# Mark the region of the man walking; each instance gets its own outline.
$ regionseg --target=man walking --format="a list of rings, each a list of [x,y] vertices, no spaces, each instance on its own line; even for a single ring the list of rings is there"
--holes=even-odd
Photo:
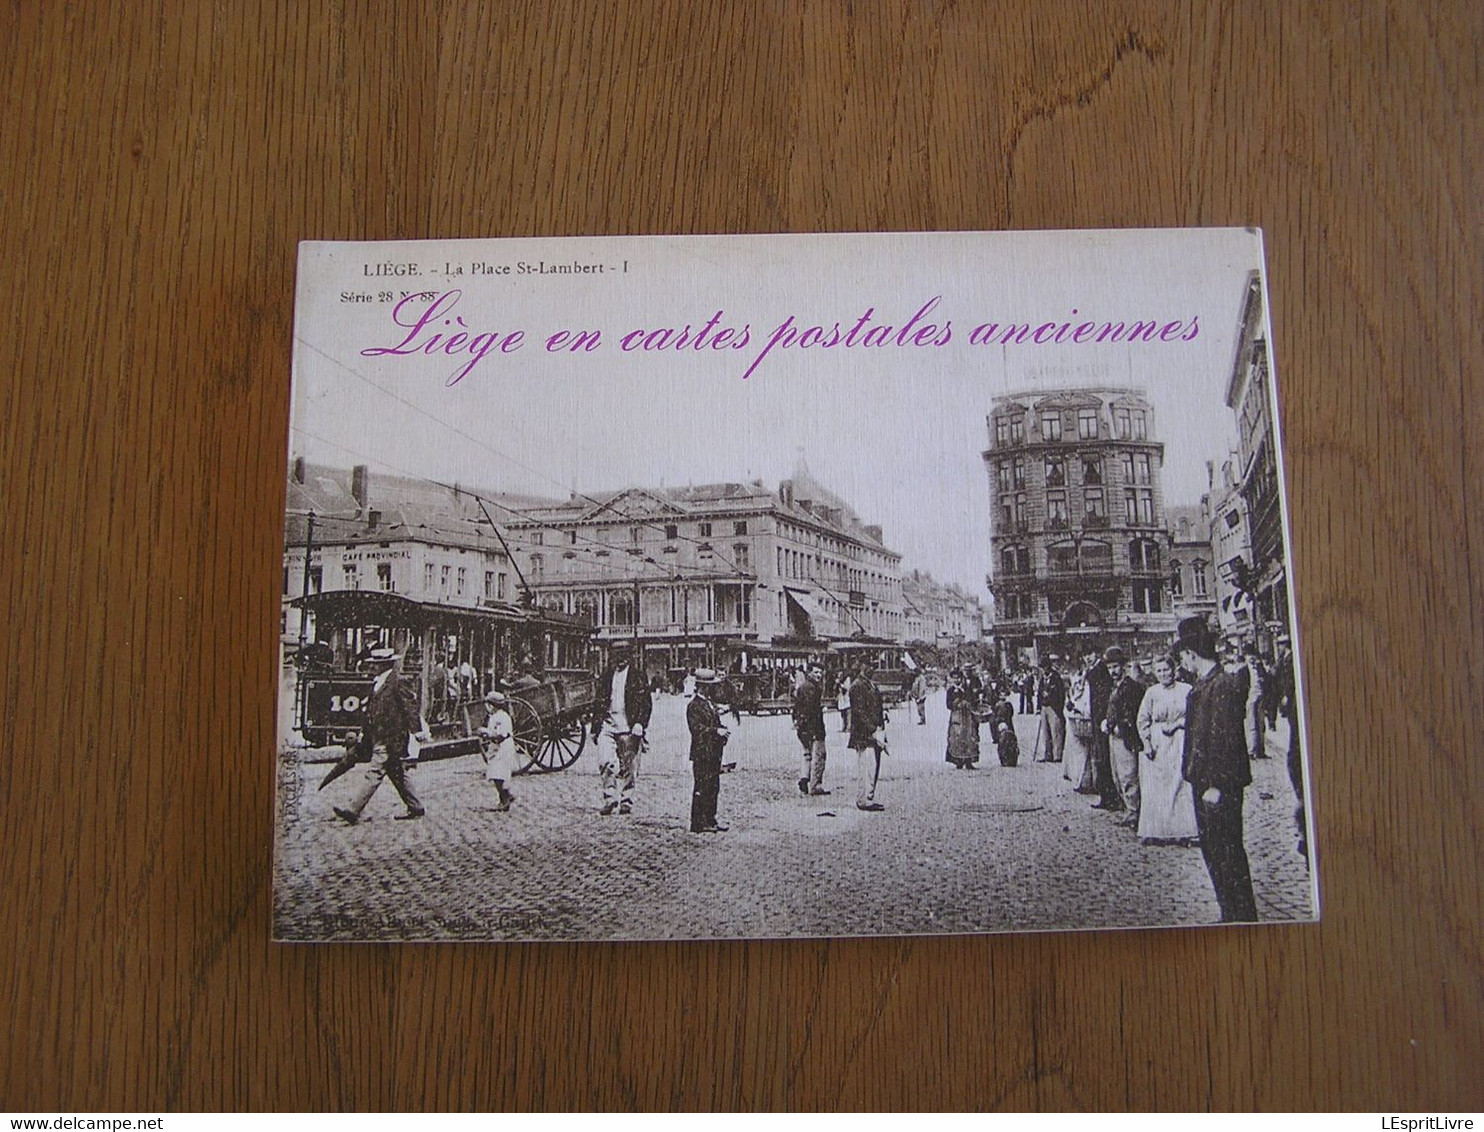
[[[334,807],[335,816],[352,826],[360,820],[361,813],[384,779],[389,779],[408,811],[396,820],[415,820],[424,816],[425,810],[406,777],[406,762],[410,735],[422,732],[416,690],[401,675],[401,659],[392,648],[376,648],[368,656],[367,667],[376,674],[367,710],[367,720],[361,743],[370,753],[370,760],[361,785],[344,808]]]
[[[886,749],[885,716],[880,692],[871,678],[869,665],[862,660],[849,692],[850,748],[857,752],[857,809],[879,813],[885,806],[875,800],[876,787],[879,777],[881,756]]]
[[[1182,666],[1197,676],[1187,701],[1182,771],[1193,790],[1201,847],[1224,922],[1256,922],[1258,918],[1244,841],[1243,822],[1244,789],[1252,780],[1246,740],[1246,718],[1249,676],[1243,671],[1228,674],[1217,662],[1216,641],[1204,617],[1184,618],[1178,626],[1176,647]]]
[[[693,834],[724,832],[728,827],[717,822],[717,810],[722,753],[730,733],[722,724],[717,708],[712,698],[721,684],[720,678],[714,670],[703,668],[696,671],[696,692],[686,707],[687,724],[691,735],[690,755],[693,771],[693,789],[689,829]]]
[[[626,815],[632,812],[639,752],[652,712],[652,695],[639,663],[636,648],[634,657],[622,652],[601,677],[596,692],[596,704],[590,732],[598,747],[598,766],[602,787],[602,805],[599,812],[605,816],[615,813]]]
[[[830,793],[822,784],[826,761],[826,728],[823,716],[823,669],[815,664],[807,671],[794,694],[792,712],[794,726],[803,750],[803,771],[797,782],[800,794],[822,796]]]
[[[1065,712],[1067,696],[1067,685],[1056,667],[1057,657],[1048,655],[1043,662],[1043,674],[1040,687],[1039,704],[1041,716],[1038,748],[1042,737],[1045,741],[1044,761],[1058,763],[1063,759],[1066,730]]]

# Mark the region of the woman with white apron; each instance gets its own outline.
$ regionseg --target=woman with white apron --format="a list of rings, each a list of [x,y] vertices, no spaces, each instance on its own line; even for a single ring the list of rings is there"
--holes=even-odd
[[[499,804],[493,808],[499,812],[509,811],[514,796],[506,784],[514,775],[517,769],[517,754],[513,731],[513,723],[507,707],[507,697],[499,690],[492,690],[483,697],[488,710],[485,726],[479,729],[479,733],[484,742],[482,752],[485,762],[485,780],[494,784],[498,792]]]

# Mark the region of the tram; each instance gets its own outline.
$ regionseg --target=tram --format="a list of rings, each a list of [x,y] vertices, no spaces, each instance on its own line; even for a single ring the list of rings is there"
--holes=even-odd
[[[370,754],[360,750],[373,678],[362,666],[371,649],[391,647],[399,654],[402,677],[416,688],[421,717],[432,740],[421,744],[416,757],[420,761],[477,753],[480,749],[478,730],[487,721],[483,695],[496,685],[507,692],[523,772],[563,770],[579,757],[586,743],[586,726],[596,686],[591,628],[582,619],[555,611],[498,603],[472,608],[416,600],[390,591],[342,590],[307,595],[290,603],[313,618],[314,636],[298,650],[294,726],[311,747],[343,746],[345,766]]]

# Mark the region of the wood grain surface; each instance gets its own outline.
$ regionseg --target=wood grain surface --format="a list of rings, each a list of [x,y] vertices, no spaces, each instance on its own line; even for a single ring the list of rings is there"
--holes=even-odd
[[[276,1108],[1339,1108],[1440,1111],[1484,1107],[1479,735],[1484,595],[1479,448],[1484,441],[1480,193],[1481,7],[1473,3],[962,4],[958,3],[223,4],[10,2],[0,14],[5,116],[0,126],[3,318],[3,752],[0,756],[0,1108],[53,1111]],[[294,267],[299,239],[1260,224],[1266,233],[1307,679],[1324,916],[1321,926],[806,943],[549,946],[273,946],[269,939],[278,597]]]

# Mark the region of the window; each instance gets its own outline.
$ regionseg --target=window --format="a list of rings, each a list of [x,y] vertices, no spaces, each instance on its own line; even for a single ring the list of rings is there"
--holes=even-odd
[[[1013,444],[1023,443],[1025,439],[1025,429],[1023,416],[1016,414],[1009,418],[1009,424],[1010,442]]]
[[[1014,519],[1014,501],[1013,496],[1006,495],[1001,497],[1001,516],[1005,530],[1009,530],[1013,529]]]
[[[1238,511],[1234,509],[1225,513],[1224,518],[1226,525],[1229,530],[1235,529],[1240,523],[1240,515]]]
[[[1206,574],[1206,564],[1199,559],[1192,562],[1192,577],[1195,596],[1203,599],[1208,593],[1208,586]]]
[[[1017,530],[1023,532],[1028,529],[1027,496],[1022,493],[1015,496],[1015,525]]]
[[[1124,492],[1125,500],[1125,520],[1128,525],[1134,525],[1137,520],[1137,505],[1138,493],[1132,489]]]
[[[535,579],[539,579],[543,576],[544,570],[543,558],[541,554],[533,554],[530,561],[531,575]],[[444,566],[444,586],[446,589],[448,568]]]
[[[507,586],[508,576],[504,571],[497,574],[496,585],[496,600],[507,600]]]
[[[1054,530],[1066,529],[1069,524],[1066,496],[1064,492],[1048,493],[1047,500],[1048,513],[1047,518],[1047,528]]]
[[[1125,440],[1130,438],[1130,414],[1128,408],[1115,408],[1113,412],[1114,434],[1116,438]]]
[[[633,598],[631,593],[624,591],[614,591],[610,593],[608,606],[609,614],[609,623],[613,625],[630,626],[635,623]]]
[[[998,462],[996,470],[998,486],[1001,491],[1010,491],[1013,486],[1013,461],[1004,460]]]
[[[1013,482],[1015,490],[1023,490],[1026,486],[1026,461],[1022,458],[1017,458],[1013,464]]]
[[[1078,550],[1075,544],[1070,542],[1051,545],[1048,549],[1048,564],[1051,572],[1063,574],[1075,574],[1078,570]]]
[[[1183,592],[1183,581],[1181,572],[1182,564],[1178,559],[1171,559],[1171,574],[1170,578],[1172,595],[1176,597],[1182,596]]]
[[[1107,575],[1113,573],[1113,556],[1111,544],[1097,541],[1089,541],[1083,543],[1080,549],[1080,564],[1083,574],[1098,574]]]
[[[1061,417],[1059,413],[1049,413],[1041,415],[1041,430],[1043,439],[1050,441],[1059,441],[1061,437]]]
[[[746,543],[738,543],[733,545],[733,562],[736,567],[743,569],[749,567],[749,545]]]
[[[578,538],[578,532],[574,529],[566,532],[568,545],[576,545]]]
[[[343,575],[344,579],[343,588],[352,590],[359,589],[359,579],[357,566],[354,564],[343,564]]]
[[[748,525],[746,520],[743,520],[734,522],[734,535],[743,536],[748,533]]]
[[[394,588],[392,580],[392,572],[390,563],[379,563],[377,566],[377,574],[378,588],[385,592],[391,592]]]
[[[1134,410],[1131,415],[1132,425],[1132,438],[1140,441],[1147,438],[1147,422],[1145,410]]]
[[[1006,446],[1008,442],[1009,426],[1008,420],[1004,417],[996,418],[995,424],[996,434],[996,447],[1002,447]]]
[[[540,530],[536,530],[531,533],[532,545],[539,546],[543,545],[544,537],[544,531]]]
[[[1016,558],[1014,548],[1008,546],[1002,549],[1002,566],[1004,574],[1014,574],[1016,571]]]
[[[709,522],[702,522],[698,524],[698,534],[703,538],[712,536],[712,524]]]
[[[424,587],[425,591],[430,591],[434,588],[435,574],[435,568],[433,562],[425,563],[424,572]]]
[[[1125,484],[1132,484],[1135,482],[1134,477],[1134,458],[1132,453],[1126,452],[1121,455],[1120,459],[1122,470],[1122,476]]]
[[[1152,476],[1151,459],[1149,454],[1145,453],[1136,455],[1134,462],[1135,482],[1142,485],[1152,484]]]
[[[484,576],[484,585],[483,594],[486,599],[493,599],[495,596],[495,575],[494,571],[485,571]]]
[[[1098,435],[1098,414],[1096,409],[1090,408],[1078,410],[1078,434],[1080,439],[1096,439]]]
[[[457,578],[456,593],[460,596],[464,595],[466,588],[467,568],[460,566],[457,571]]]
[[[316,594],[322,592],[323,574],[323,570],[322,566],[312,566],[309,571],[310,585],[311,592]]]
[[[667,524],[665,527],[665,539],[670,540],[678,539],[678,525],[674,524]]]
[[[1135,573],[1157,573],[1160,568],[1160,553],[1158,545],[1150,540],[1138,539],[1129,544],[1130,567]]]
[[[708,569],[714,565],[714,552],[712,547],[708,544],[703,544],[698,548],[697,555],[698,564]]]
[[[1082,465],[1083,483],[1091,485],[1103,485],[1102,461],[1100,457],[1093,456],[1082,458]]]
[[[1047,457],[1045,461],[1045,481],[1047,487],[1058,487],[1065,486],[1066,482],[1065,459],[1061,457]]]
[[[1090,527],[1107,526],[1107,518],[1104,494],[1101,488],[1091,488],[1086,490],[1084,494],[1085,508],[1085,525]]]
[[[1142,525],[1153,526],[1155,522],[1152,492],[1147,490],[1139,491],[1139,521]]]
[[[1162,609],[1162,599],[1161,584],[1152,582],[1135,582],[1132,588],[1132,611],[1136,613],[1159,613]]]
[[[631,543],[638,543],[641,538],[641,528],[638,526],[631,526],[629,531]]]

